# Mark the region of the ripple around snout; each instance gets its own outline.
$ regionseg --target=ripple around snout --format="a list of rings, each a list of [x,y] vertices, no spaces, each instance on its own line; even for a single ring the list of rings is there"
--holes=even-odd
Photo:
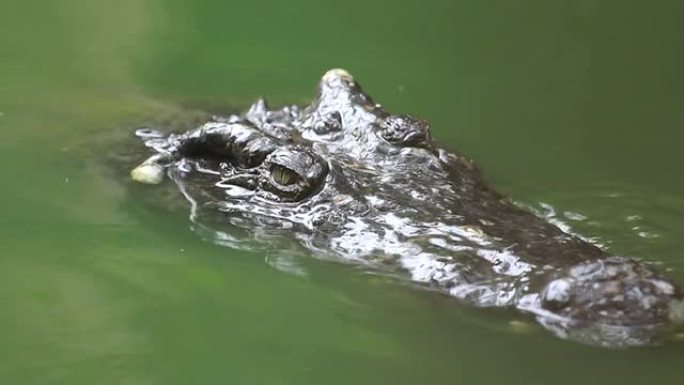
[[[550,317],[541,315],[537,317],[538,322],[547,329],[556,335],[561,338],[572,340],[591,345],[609,348],[622,348],[661,344],[668,340],[673,336],[676,329],[674,325],[667,323],[640,325],[630,325],[630,326],[607,324],[599,322],[595,323],[576,323],[571,320],[554,317]]]
[[[647,267],[663,271],[673,279],[668,282],[654,282],[663,292],[669,293],[677,283],[684,282],[678,250],[680,250],[678,230],[681,226],[683,200],[677,196],[665,196],[661,193],[657,194],[645,188],[628,185],[603,184],[580,187],[571,194],[562,191],[552,192],[525,188],[529,196],[544,196],[545,201],[554,203],[523,204],[565,231],[581,237],[586,240],[612,250],[625,250],[629,255],[642,261]],[[566,317],[537,305],[526,306],[522,300],[521,309],[535,314],[541,324],[563,338],[576,339],[589,344],[611,347],[637,346],[662,343],[671,338],[678,339],[684,329],[684,306],[681,299],[673,298],[668,301],[667,309],[659,320],[630,325],[617,325],[605,322],[581,323],[570,317]],[[530,303],[541,300],[538,298],[528,299]]]

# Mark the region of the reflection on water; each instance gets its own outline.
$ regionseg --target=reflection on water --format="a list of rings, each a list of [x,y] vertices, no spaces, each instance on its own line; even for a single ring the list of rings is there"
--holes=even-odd
[[[111,2],[70,0],[10,2],[0,13],[0,167],[2,210],[0,225],[0,378],[2,384],[185,384],[189,383],[294,384],[463,382],[471,384],[522,383],[680,384],[682,344],[646,350],[607,352],[561,342],[540,333],[513,334],[506,327],[516,315],[483,313],[454,304],[450,299],[421,293],[337,265],[296,258],[308,276],[285,275],[267,266],[260,251],[237,252],[203,242],[187,228],[186,207],[159,203],[101,163],[111,143],[130,134],[131,126],[180,114],[177,105],[227,109],[268,93],[275,103],[300,102],[311,94],[310,79],[330,67],[347,67],[364,80],[364,86],[393,110],[413,113],[432,121],[437,139],[475,157],[494,184],[522,202],[548,202],[559,213],[570,212],[586,216],[562,215],[574,231],[599,240],[618,253],[659,261],[683,282],[681,244],[683,183],[672,166],[679,164],[682,93],[679,5],[666,1],[516,3],[464,1],[409,2],[391,5],[358,1],[340,3],[315,1],[262,3],[164,0]]]

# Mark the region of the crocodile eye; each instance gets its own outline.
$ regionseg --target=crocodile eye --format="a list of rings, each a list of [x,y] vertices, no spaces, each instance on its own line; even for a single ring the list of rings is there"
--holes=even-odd
[[[271,173],[273,180],[281,185],[286,186],[296,183],[299,176],[293,171],[285,167],[278,165],[274,165],[271,169]]]
[[[324,184],[328,171],[327,164],[310,150],[289,146],[278,148],[266,157],[260,169],[260,176],[259,185],[263,197],[280,202],[297,202],[313,194]]]

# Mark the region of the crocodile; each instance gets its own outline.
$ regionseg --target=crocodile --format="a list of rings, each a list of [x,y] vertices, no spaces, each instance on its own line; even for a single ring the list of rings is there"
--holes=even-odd
[[[183,195],[191,202],[193,221],[212,229],[230,223],[248,231],[285,234],[314,255],[363,266],[448,295],[479,307],[499,307],[517,309],[559,337],[599,346],[616,347],[640,346],[660,343],[684,321],[684,293],[681,287],[650,263],[616,255],[554,225],[489,187],[472,160],[460,153],[445,150],[433,140],[429,123],[410,115],[390,113],[370,97],[346,70],[334,69],[326,72],[319,82],[317,97],[307,106],[290,105],[271,109],[263,99],[257,100],[245,113],[213,117],[198,127],[176,134],[146,127],[135,131],[152,154],[130,173],[135,180],[146,183],[159,183],[167,177],[176,182]]]

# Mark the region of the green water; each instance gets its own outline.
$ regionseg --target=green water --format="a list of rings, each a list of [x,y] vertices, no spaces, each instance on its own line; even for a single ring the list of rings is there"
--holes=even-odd
[[[682,384],[684,343],[623,351],[603,350],[560,340],[543,331],[511,332],[510,320],[527,320],[509,312],[471,309],[444,297],[411,289],[342,265],[305,260],[306,276],[287,274],[272,268],[258,252],[239,252],[205,242],[189,230],[187,212],[153,204],[153,189],[134,185],[107,164],[106,157],[136,124],[201,106],[244,106],[262,94],[275,104],[311,99],[317,79],[327,68],[342,67],[351,71],[370,93],[392,111],[411,113],[431,121],[439,142],[472,155],[498,189],[530,205],[550,203],[573,229],[610,245],[616,252],[662,262],[684,283],[684,182],[681,169],[684,77],[683,5],[672,1],[420,1],[388,2],[352,1],[252,2],[153,0],[88,1],[84,0],[1,0],[0,5],[0,202],[0,384],[523,384]]]

